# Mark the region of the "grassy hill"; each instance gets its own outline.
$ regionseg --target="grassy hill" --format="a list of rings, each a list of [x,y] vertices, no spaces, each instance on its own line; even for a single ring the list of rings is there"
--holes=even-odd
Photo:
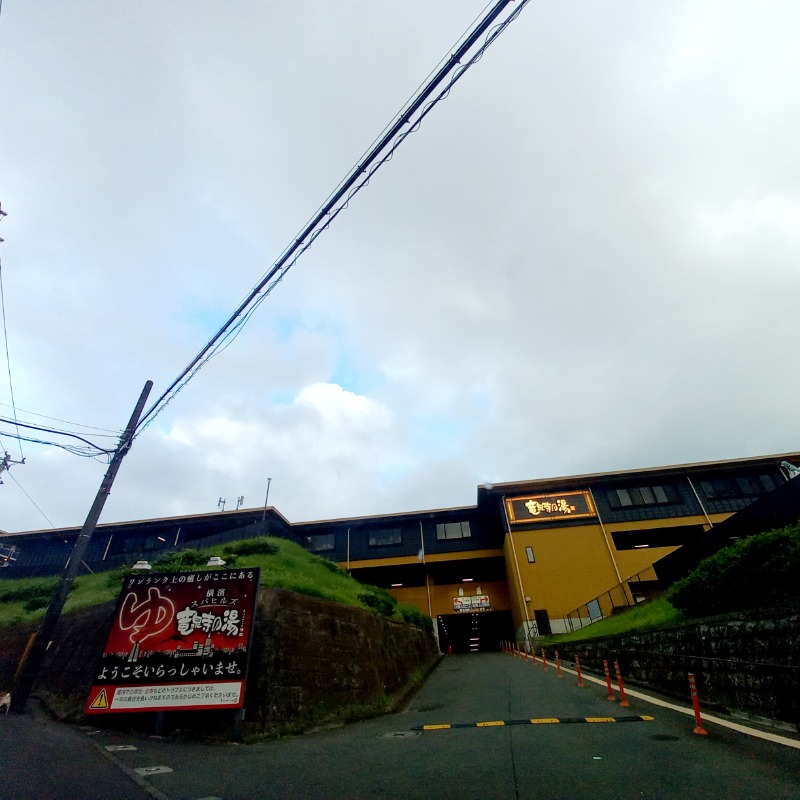
[[[205,566],[211,555],[221,556],[229,567],[260,567],[262,587],[281,588],[346,604],[370,609],[380,614],[420,626],[427,626],[431,623],[414,607],[397,603],[385,590],[361,584],[333,562],[310,553],[294,542],[276,537],[261,537],[212,547],[202,551],[187,550],[166,554],[152,563],[154,571],[182,571],[212,569]],[[54,577],[0,580],[0,625],[34,622],[41,618],[58,579]],[[65,613],[112,600],[118,596],[126,569],[78,577],[65,606]]]

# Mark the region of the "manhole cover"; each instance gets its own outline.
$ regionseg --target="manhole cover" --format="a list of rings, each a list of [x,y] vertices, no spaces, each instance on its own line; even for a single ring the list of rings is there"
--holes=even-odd
[[[443,708],[443,704],[431,704],[433,705],[428,705],[417,707],[416,711],[423,713],[439,710]]]
[[[656,741],[679,741],[681,737],[671,735],[661,734],[656,734],[649,737],[649,738]]]
[[[381,734],[379,738],[397,739],[402,738],[411,738],[416,737],[420,735],[419,731],[409,731],[400,731]]]
[[[162,766],[156,766],[137,768],[134,771],[143,777],[146,776],[158,774],[169,773],[173,771],[171,767],[160,765]]]

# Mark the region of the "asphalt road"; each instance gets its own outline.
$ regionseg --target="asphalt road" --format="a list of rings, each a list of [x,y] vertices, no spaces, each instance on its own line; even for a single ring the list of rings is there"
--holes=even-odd
[[[25,714],[0,714],[0,799],[5,800],[102,800],[152,800],[152,793],[129,778],[120,768],[102,755],[89,736],[76,727],[54,722],[31,701]]]
[[[63,764],[44,756],[21,767],[28,775],[29,794],[15,777],[0,788],[2,798],[140,798],[145,787],[162,800],[219,798],[223,800],[376,798],[484,800],[513,798],[558,800],[677,800],[800,799],[800,751],[708,723],[709,736],[693,735],[694,719],[633,697],[629,709],[607,700],[605,687],[590,683],[580,689],[573,674],[559,680],[553,667],[547,672],[521,659],[495,654],[446,656],[405,711],[379,719],[303,736],[255,745],[211,745],[100,731],[83,731],[63,726],[62,746],[79,748],[94,792],[84,793],[74,769],[58,776]],[[107,794],[108,784],[109,754],[119,763],[115,793]],[[21,718],[0,721],[0,743],[5,742]],[[615,722],[585,722],[585,718],[619,720]],[[12,769],[20,769],[19,759],[11,757]],[[59,793],[52,793],[57,780],[63,778]],[[149,770],[140,778],[133,770]]]

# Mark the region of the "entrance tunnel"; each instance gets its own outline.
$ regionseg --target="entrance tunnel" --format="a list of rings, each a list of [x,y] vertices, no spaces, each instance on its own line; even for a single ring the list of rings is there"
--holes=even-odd
[[[486,611],[481,612],[438,615],[437,620],[440,648],[441,652],[464,653],[498,651],[502,641],[512,641],[515,636],[511,611]]]

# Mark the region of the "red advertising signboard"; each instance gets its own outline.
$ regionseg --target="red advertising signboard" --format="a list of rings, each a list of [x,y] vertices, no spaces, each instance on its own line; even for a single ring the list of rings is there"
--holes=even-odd
[[[241,569],[135,575],[125,579],[103,653],[98,663],[86,709],[88,713],[242,708],[250,642],[260,575],[259,568]]]

